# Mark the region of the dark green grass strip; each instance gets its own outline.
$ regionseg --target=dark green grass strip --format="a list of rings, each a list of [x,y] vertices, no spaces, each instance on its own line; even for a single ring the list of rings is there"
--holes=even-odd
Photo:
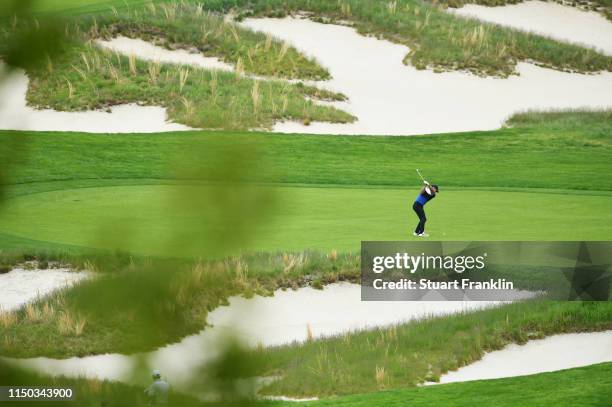
[[[236,171],[249,170],[242,178],[258,182],[307,184],[408,186],[419,184],[414,168],[420,168],[427,178],[445,187],[493,187],[604,190],[612,190],[610,150],[612,143],[610,135],[612,121],[608,113],[574,122],[558,120],[542,124],[518,124],[514,127],[493,131],[407,137],[337,136],[284,135],[261,133],[203,132],[148,134],[97,135],[73,133],[0,132],[0,145],[19,146],[9,153],[15,165],[5,172],[4,184],[18,184],[48,181],[87,179],[175,179],[180,177],[179,167],[196,167],[210,180],[214,180],[219,157],[225,157]],[[259,163],[256,171],[248,167],[254,159]],[[242,150],[240,155],[232,156],[232,150]]]
[[[555,406],[598,407],[609,406],[612,399],[612,362],[596,365],[553,372],[519,377],[448,384],[428,387],[353,395],[339,398],[334,398],[305,404],[309,406],[322,406],[360,407],[371,406],[402,407],[406,406],[417,407],[443,406],[470,407],[477,405],[484,406],[510,407],[523,406]]]

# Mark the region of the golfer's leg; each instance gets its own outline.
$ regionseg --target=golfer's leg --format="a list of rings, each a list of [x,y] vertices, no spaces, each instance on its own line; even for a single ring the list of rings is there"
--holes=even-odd
[[[425,223],[427,219],[426,216],[423,206],[420,206],[419,217],[420,220],[419,225],[419,234],[424,232],[425,230]]]
[[[413,207],[414,210],[419,218],[419,222],[415,231],[418,234],[423,233],[424,229],[424,226],[426,219],[425,213],[422,205],[415,203]]]
[[[420,233],[423,233],[425,230],[425,224],[427,220],[424,210],[422,213],[422,216],[420,220]]]
[[[421,206],[416,203],[413,205],[413,209],[419,219],[419,221],[414,231],[414,233],[418,234],[422,232],[420,232],[421,222],[421,213],[420,213],[422,210]]]

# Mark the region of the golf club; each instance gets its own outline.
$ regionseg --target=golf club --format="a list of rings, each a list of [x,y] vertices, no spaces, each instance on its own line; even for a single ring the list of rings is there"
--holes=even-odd
[[[425,181],[425,180],[421,173],[419,169],[416,169],[416,171],[419,176],[424,183]]]

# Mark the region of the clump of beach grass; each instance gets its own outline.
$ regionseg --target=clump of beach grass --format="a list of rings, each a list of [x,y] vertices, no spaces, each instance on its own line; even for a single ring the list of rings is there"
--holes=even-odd
[[[5,311],[0,308],[0,326],[5,329],[7,329],[13,326],[17,322],[17,318],[14,312]]]
[[[375,368],[375,376],[376,384],[379,390],[385,389],[386,371],[384,366],[379,367],[378,364]]]
[[[360,33],[373,35],[408,46],[410,50],[404,61],[420,69],[431,68],[438,72],[457,70],[468,71],[478,75],[506,77],[515,73],[516,63],[521,60],[563,71],[582,72],[612,71],[612,57],[600,53],[592,49],[558,41],[531,33],[527,33],[454,15],[445,11],[446,4],[408,0],[379,1],[375,0],[346,0],[335,2],[320,0],[296,0],[291,2],[256,0],[239,0],[231,5],[240,9],[239,18],[255,16],[270,16],[275,17],[294,14],[304,10],[320,21],[353,25]],[[229,4],[221,8],[227,12]]]
[[[215,13],[208,12],[209,4],[192,4],[188,2],[170,2],[155,6],[123,8],[116,13],[99,16],[95,21],[93,17],[79,19],[77,23],[81,30],[85,31],[93,38],[102,37],[107,39],[119,35],[135,38],[140,38],[174,49],[180,48],[200,51],[208,56],[215,56],[235,66],[240,65],[245,72],[259,75],[274,76],[292,79],[309,79],[314,80],[329,79],[329,73],[312,59],[305,56],[285,42],[281,42],[268,35],[247,29],[227,20]],[[92,31],[94,24],[98,27]],[[158,13],[158,7],[162,12]]]
[[[133,55],[126,57],[92,46],[86,38],[82,38],[82,44],[77,41],[68,45],[62,55],[52,57],[53,71],[51,75],[44,66],[29,68],[30,89],[27,95],[28,103],[34,106],[64,111],[78,111],[110,108],[115,105],[133,103],[167,107],[170,120],[196,128],[208,128],[234,130],[263,129],[270,128],[277,120],[302,120],[305,116],[312,120],[346,123],[354,121],[354,117],[333,107],[311,103],[305,104],[306,98],[342,100],[343,95],[303,85],[276,81],[266,81],[266,93],[262,92],[263,82],[236,73],[213,71],[182,66],[178,67],[140,61]],[[211,80],[201,80],[208,75]]]
[[[576,1],[552,0],[562,5],[576,7],[583,10],[588,11],[601,12],[607,19],[612,20],[612,5],[609,1],[603,0]],[[479,4],[493,7],[513,4],[517,4],[517,0],[439,0],[439,4],[452,8],[460,8],[467,4]]]
[[[85,316],[70,312],[70,311],[65,310],[60,312],[57,321],[57,328],[60,335],[67,336],[73,336],[78,337],[82,335],[85,329],[87,323],[87,319]]]
[[[189,69],[182,67],[184,68],[179,68],[178,72],[179,74],[179,93],[182,93],[185,86],[189,77],[190,72]]]
[[[42,320],[42,313],[39,307],[34,303],[28,303],[25,307],[25,315],[28,322],[32,323],[36,323]]]
[[[281,378],[263,389],[262,393],[268,395],[282,394],[299,397],[328,396],[378,391],[384,389],[411,387],[429,381],[438,381],[442,374],[474,362],[482,357],[485,352],[500,349],[512,342],[520,343],[558,333],[608,330],[612,327],[612,302],[586,303],[539,300],[528,300],[490,309],[441,317],[420,319],[388,328],[380,328],[348,333],[339,336],[265,349],[259,352],[263,364],[260,374],[265,375],[275,371]]]

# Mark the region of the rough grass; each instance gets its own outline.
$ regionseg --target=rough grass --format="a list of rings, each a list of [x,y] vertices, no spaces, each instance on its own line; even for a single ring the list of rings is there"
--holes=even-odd
[[[52,61],[53,68],[27,71],[31,79],[27,100],[32,106],[67,111],[77,111],[106,108],[120,104],[131,103],[163,106],[168,109],[168,115],[171,120],[196,128],[230,129],[270,128],[276,120],[350,122],[355,119],[348,114],[331,107],[317,105],[306,97],[337,97],[331,93],[318,92],[312,88],[276,81],[259,81],[244,77],[238,78],[231,73],[148,63],[116,55],[93,46],[75,46],[61,57]]]
[[[275,122],[281,120],[351,122],[354,117],[333,107],[318,105],[313,100],[343,100],[345,96],[299,83],[295,84],[282,81],[253,79],[242,74],[245,70],[268,75],[311,78],[328,75],[322,68],[299,54],[293,48],[225,22],[221,18],[203,14],[200,8],[189,6],[163,6],[174,15],[168,20],[158,6],[131,12],[110,14],[105,18],[79,18],[67,25],[64,33],[69,39],[62,53],[47,58],[45,63],[26,67],[30,82],[27,98],[30,105],[65,111],[77,111],[108,108],[119,104],[132,103],[167,107],[169,119],[195,128],[234,129],[270,128]],[[169,45],[187,47],[186,41],[200,41],[188,46],[206,50],[206,54],[223,57],[236,63],[238,73],[219,72],[210,70],[140,61],[133,57],[125,57],[100,49],[92,43],[93,38],[121,33],[135,35],[147,31],[156,33],[167,32]],[[0,56],[4,53],[10,55],[21,30],[35,27],[38,21],[18,19],[15,28],[11,25],[0,30]],[[202,23],[194,29],[197,17],[195,10],[200,10]],[[189,33],[194,33],[199,39],[187,38]]]
[[[506,76],[513,74],[517,61],[532,61],[538,64],[560,70],[584,72],[609,71],[612,66],[612,58],[579,46],[560,42],[539,36],[452,15],[444,10],[449,4],[416,0],[377,1],[373,0],[343,0],[330,2],[323,0],[217,0],[177,2],[160,1],[145,2],[154,5],[156,10],[161,10],[165,7],[181,7],[172,4],[194,4],[202,6],[202,10],[223,13],[234,12],[238,19],[248,16],[267,16],[280,17],[300,11],[311,12],[311,18],[325,22],[348,23],[354,25],[361,33],[374,35],[409,46],[411,50],[405,61],[419,68],[432,68],[438,71],[453,70],[465,70],[481,75]],[[142,11],[142,2],[119,6],[117,1],[109,1],[105,8],[102,4],[84,5],[79,11],[107,11],[103,15],[108,15],[112,5],[115,17],[134,13],[129,21],[124,21],[114,28],[129,35],[138,33],[153,38],[158,36],[160,23],[177,45],[198,47],[206,49],[210,43],[199,37],[200,30],[185,31],[160,18],[145,17],[146,11]],[[252,45],[247,50],[238,48],[225,40],[221,57],[236,61],[239,56],[248,65],[243,53],[259,53]],[[67,16],[80,12],[64,2],[58,6],[46,8],[64,11]],[[308,63],[299,60],[308,75],[317,76],[321,74],[320,69],[306,69]],[[259,59],[252,69],[276,69]],[[294,67],[285,66],[277,70],[286,74],[296,71]],[[152,24],[150,30],[143,26],[142,21]],[[169,40],[157,38],[168,45]],[[186,22],[193,17],[185,17]]]
[[[592,50],[535,35],[448,14],[439,4],[414,0],[377,1],[373,0],[343,0],[331,2],[322,0],[276,0],[270,1],[220,0],[204,2],[204,7],[218,11],[227,11],[237,7],[240,11],[239,18],[247,16],[265,16],[280,17],[300,11],[312,12],[311,18],[325,22],[349,23],[355,26],[359,32],[382,37],[391,41],[407,45],[411,50],[405,61],[420,69],[431,68],[435,70],[466,70],[480,75],[507,76],[513,73],[517,61],[532,61],[540,65],[560,70],[584,72],[609,71],[612,67],[612,58]]]
[[[612,302],[593,303],[557,302],[530,300],[493,309],[457,315],[422,320],[392,327],[347,334],[327,339],[267,349],[259,351],[264,368],[261,373],[278,375],[282,378],[262,390],[267,394],[279,394],[291,396],[326,396],[372,392],[384,389],[412,387],[425,381],[437,381],[442,374],[480,359],[485,352],[499,349],[512,342],[523,343],[531,339],[566,332],[579,332],[612,329]],[[376,373],[384,368],[383,380],[376,380]]]
[[[68,387],[73,389],[75,396],[75,400],[63,401],[54,401],[52,405],[60,407],[68,407],[77,405],[87,407],[109,406],[120,407],[144,407],[150,405],[144,396],[142,387],[131,386],[122,383],[81,378],[51,377],[19,369],[3,361],[0,361],[0,382],[5,386],[20,387],[64,388]],[[192,396],[188,396],[174,391],[170,395],[170,406],[208,406],[219,405],[212,403],[205,403]],[[21,401],[17,403],[5,403],[8,405],[17,404],[25,407],[41,405],[40,401]]]
[[[594,11],[602,13],[608,19],[612,20],[612,2],[609,0],[553,0],[556,2],[563,5],[575,7],[587,11]],[[447,7],[459,8],[467,4],[476,4],[494,7],[495,6],[501,6],[520,3],[524,0],[441,0],[440,3],[449,6]]]
[[[119,35],[143,39],[171,49],[182,48],[197,51],[207,56],[219,57],[228,63],[240,67],[246,72],[259,75],[296,79],[325,80],[330,78],[329,73],[314,60],[306,57],[293,47],[270,36],[244,28],[232,22],[226,21],[223,17],[206,12],[203,7],[184,3],[151,3],[143,9],[124,8],[116,12],[99,17],[84,18],[81,22],[82,26],[89,31],[91,38],[101,38],[109,39]]]
[[[566,129],[576,131],[580,131],[581,127],[587,123],[596,124],[602,130],[606,127],[611,126],[612,120],[612,110],[594,110],[586,111],[578,109],[564,109],[560,110],[554,110],[546,111],[530,110],[523,112],[516,113],[506,120],[505,125],[511,127],[531,127],[536,126],[542,129]],[[594,126],[591,131],[596,131]]]
[[[358,254],[316,251],[234,256],[217,260],[179,260],[115,255],[101,252],[83,267],[95,272],[94,278],[80,283],[70,289],[53,293],[13,312],[0,315],[0,355],[20,357],[66,357],[113,352],[132,353],[155,349],[203,329],[208,312],[225,303],[231,295],[271,295],[276,289],[289,288],[294,289],[307,285],[319,288],[338,281],[358,282],[360,277],[360,260]],[[529,319],[530,331],[523,327],[509,337],[502,331],[503,340],[520,341],[528,335],[547,335],[572,329],[599,330],[607,326],[601,321],[609,321],[609,303],[592,304],[587,318],[572,316],[578,306],[552,302],[533,301],[535,316],[531,317],[529,305],[511,308],[520,322]],[[547,289],[558,283],[555,274],[537,273],[525,268],[511,277],[518,289]],[[483,331],[478,334],[489,335],[489,329],[496,330],[497,319],[508,324],[506,313],[486,311],[494,316],[467,317],[458,326],[465,327],[482,317]],[[554,325],[542,328],[532,320],[545,317],[540,316],[544,309],[548,310],[547,318],[560,318]],[[266,364],[266,369],[285,369],[277,365],[278,353],[271,353],[271,364]],[[30,257],[36,257],[36,250],[12,251]],[[415,327],[411,325],[402,330],[410,333]],[[357,338],[354,342],[359,348],[362,339]],[[437,323],[433,319],[432,332],[436,330]],[[78,252],[74,257],[77,265],[80,258]],[[469,353],[472,358],[480,353]],[[428,325],[418,329],[430,329]]]
[[[359,259],[357,255],[343,254],[331,261],[327,253],[296,253],[265,254],[242,257],[234,257],[213,261],[167,260],[131,257],[128,263],[111,255],[100,255],[98,262],[92,264],[99,272],[96,278],[80,283],[69,290],[60,291],[31,303],[17,311],[0,314],[0,354],[5,356],[26,357],[44,356],[55,357],[80,356],[112,352],[131,353],[151,350],[165,344],[175,342],[187,335],[195,333],[204,328],[207,312],[225,303],[230,295],[269,295],[278,288],[295,288],[311,283],[320,287],[338,281],[357,281],[359,274]],[[121,268],[107,269],[107,262],[123,264]],[[32,256],[33,251],[20,252]],[[138,301],[133,295],[138,292]]]
[[[179,179],[182,175],[178,170],[181,166],[201,168],[207,179],[214,180],[220,175],[214,171],[219,156],[228,157],[229,163],[244,181],[291,184],[364,185],[411,187],[419,182],[414,169],[419,167],[425,176],[445,187],[459,187],[573,189],[597,191],[612,191],[612,183],[610,159],[612,123],[609,111],[560,113],[556,112],[520,114],[509,119],[511,127],[494,131],[474,132],[407,137],[351,136],[299,136],[255,133],[215,132],[113,135],[101,136],[73,133],[0,132],[0,161],[3,167],[3,185],[13,185],[4,193],[13,195],[66,188],[62,185],[44,184],[53,181],[71,181],[71,188],[91,185],[92,178],[99,185],[121,185],[111,180],[123,180],[121,184],[138,185],[157,179]],[[250,172],[246,164],[253,155],[263,164]]]

